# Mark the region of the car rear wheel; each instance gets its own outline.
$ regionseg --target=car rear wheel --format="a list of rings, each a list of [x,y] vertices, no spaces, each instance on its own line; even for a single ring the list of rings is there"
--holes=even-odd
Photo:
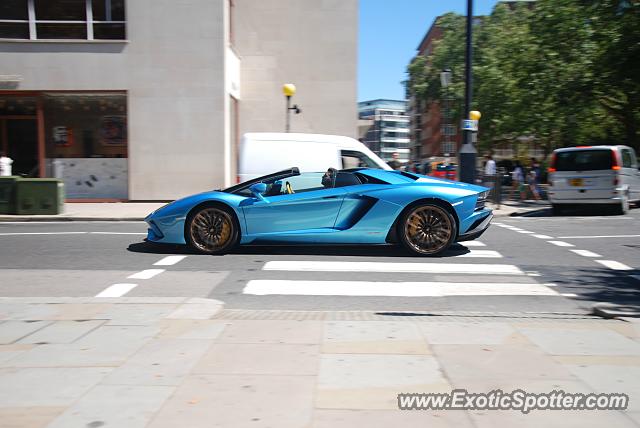
[[[236,244],[238,237],[238,230],[232,214],[227,210],[221,207],[213,206],[205,206],[190,214],[187,223],[186,231],[187,242],[194,248],[200,252],[207,254],[222,254],[228,251]]]
[[[411,252],[418,255],[436,255],[448,249],[455,239],[457,227],[455,220],[451,214],[444,208],[435,204],[423,204],[412,208],[405,213],[398,224],[399,229],[398,234],[403,245],[407,249]]]

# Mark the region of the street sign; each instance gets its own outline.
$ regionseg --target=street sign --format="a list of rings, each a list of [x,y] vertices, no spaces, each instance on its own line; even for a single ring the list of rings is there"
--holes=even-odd
[[[478,120],[474,120],[466,119],[467,120],[462,120],[462,125],[461,127],[463,131],[478,131]]]

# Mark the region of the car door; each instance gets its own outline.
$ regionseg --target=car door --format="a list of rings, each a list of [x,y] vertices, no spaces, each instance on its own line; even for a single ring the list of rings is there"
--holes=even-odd
[[[333,229],[345,192],[342,188],[327,188],[322,185],[322,179],[323,173],[305,173],[281,180],[275,185],[282,189],[282,193],[265,197],[263,201],[256,199],[243,206],[244,213],[248,235],[300,233],[321,229]],[[293,193],[286,193],[289,187]]]

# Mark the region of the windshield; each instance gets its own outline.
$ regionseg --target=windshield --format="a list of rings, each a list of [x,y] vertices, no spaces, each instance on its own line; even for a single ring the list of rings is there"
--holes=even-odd
[[[611,169],[612,165],[612,152],[608,149],[600,149],[598,150],[575,150],[556,153],[556,158],[555,165],[556,171],[574,171],[597,170],[604,170]]]

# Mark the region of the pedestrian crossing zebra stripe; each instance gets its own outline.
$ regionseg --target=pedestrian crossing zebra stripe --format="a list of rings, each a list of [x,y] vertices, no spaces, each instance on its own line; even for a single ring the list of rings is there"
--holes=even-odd
[[[432,263],[426,262],[404,263],[369,262],[312,261],[268,261],[262,269],[268,271],[304,271],[327,272],[344,272],[407,273],[476,274],[499,275],[526,275],[523,271],[514,265],[500,264],[473,264],[451,263]]]
[[[302,295],[327,296],[420,297],[475,296],[559,296],[560,294],[548,287],[535,283],[458,283],[436,282],[377,282],[355,281],[315,281],[293,280],[250,280],[243,290],[243,294],[260,295]]]
[[[485,247],[486,245],[485,243],[478,241],[462,241],[464,242],[460,242],[459,244],[466,247]]]
[[[452,257],[461,257],[482,258],[500,258],[504,257],[498,252],[493,250],[470,250],[470,252],[459,254]]]

